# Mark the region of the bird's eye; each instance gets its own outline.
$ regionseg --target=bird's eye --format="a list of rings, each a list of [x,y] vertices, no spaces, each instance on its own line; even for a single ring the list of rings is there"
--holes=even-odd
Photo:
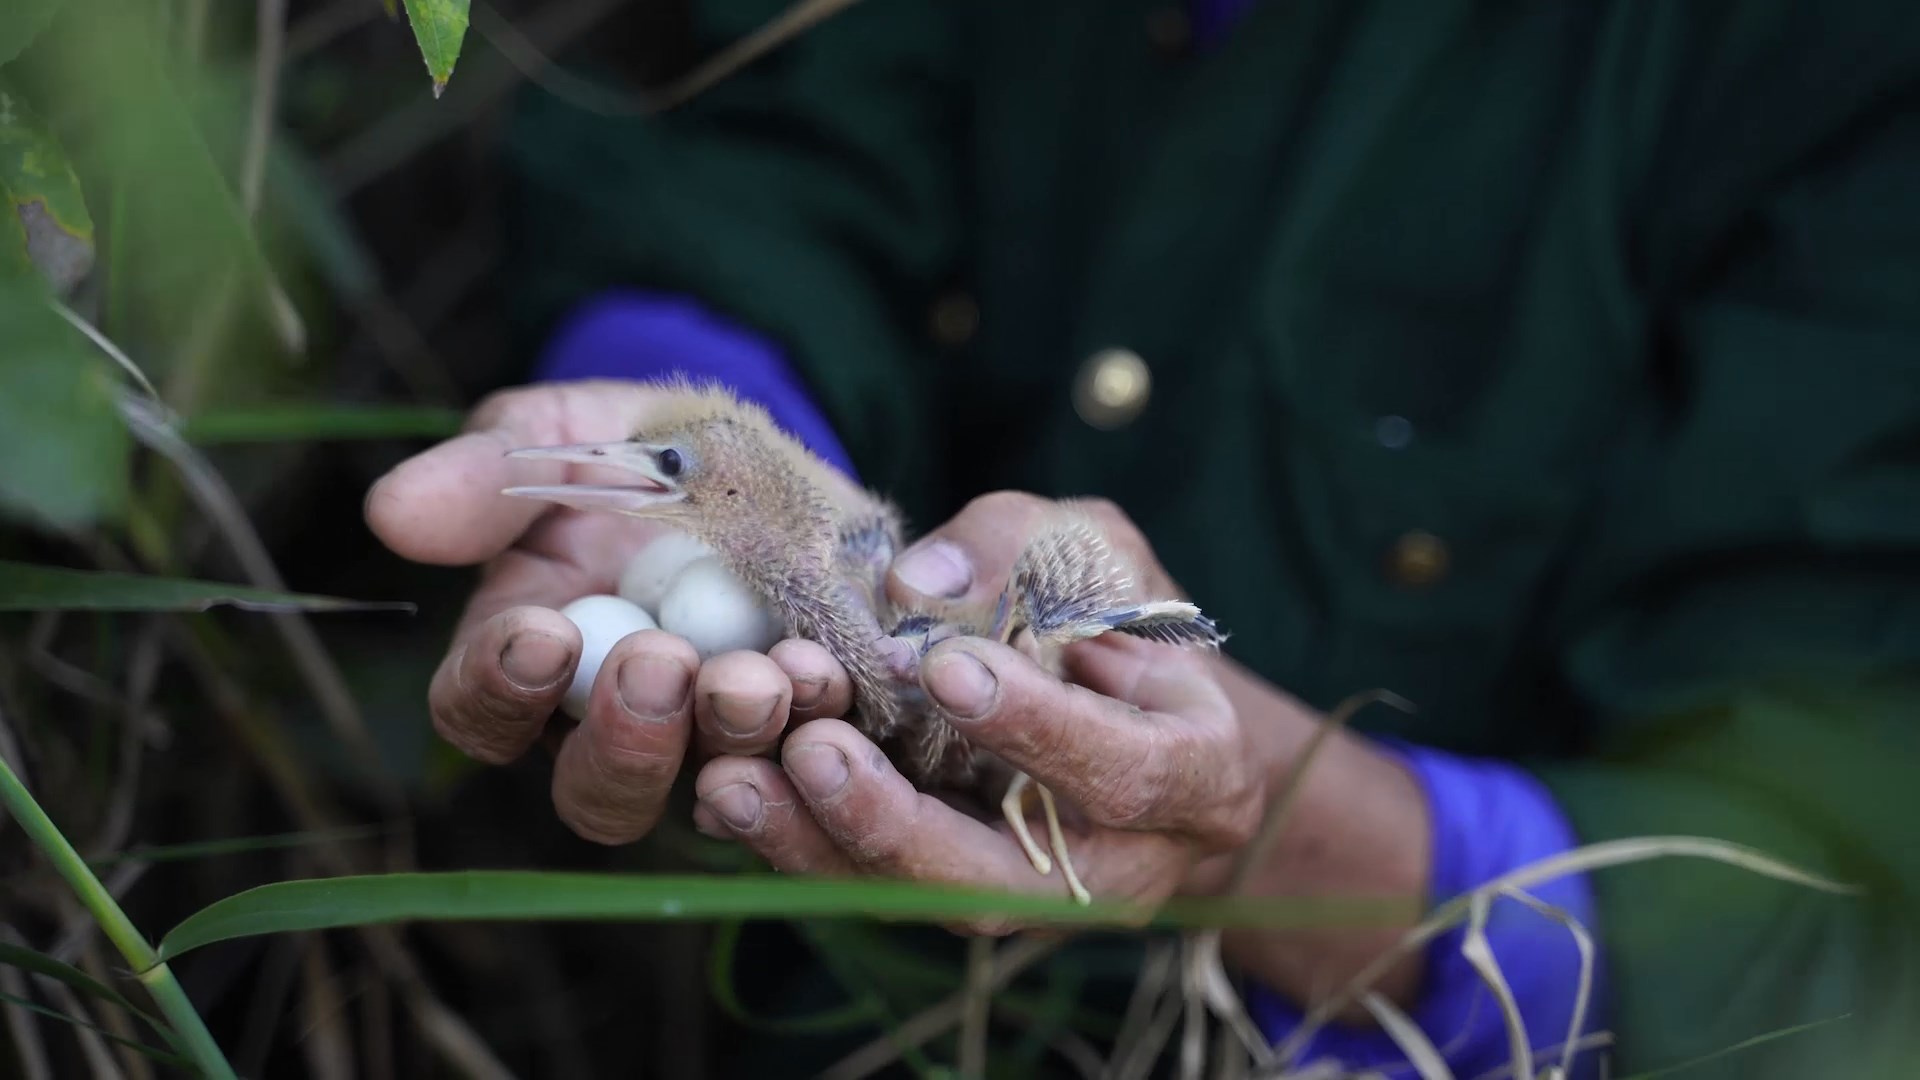
[[[682,457],[677,450],[669,448],[662,451],[658,454],[657,461],[660,472],[667,477],[675,477],[679,475],[684,467]]]

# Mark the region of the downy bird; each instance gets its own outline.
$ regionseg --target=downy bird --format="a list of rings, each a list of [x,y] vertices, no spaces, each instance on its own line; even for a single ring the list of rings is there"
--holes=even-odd
[[[849,502],[835,502],[832,467],[778,427],[764,410],[718,387],[676,378],[658,385],[665,401],[643,427],[619,442],[524,448],[507,456],[612,467],[633,475],[632,484],[514,487],[503,493],[590,511],[611,512],[660,522],[702,542],[779,617],[789,635],[818,642],[847,670],[854,693],[849,722],[878,745],[917,788],[960,787],[994,798],[1028,858],[1043,875],[1057,858],[1072,896],[1084,904],[1091,899],[1070,862],[1053,795],[1041,784],[964,738],[925,697],[918,680],[918,662],[938,641],[965,634],[1011,644],[1025,632],[1040,662],[1058,675],[1060,648],[1074,641],[1115,631],[1175,645],[1218,646],[1226,638],[1196,606],[1179,600],[1148,601],[1135,595],[1138,584],[1091,518],[1064,501],[1021,553],[993,609],[973,612],[952,606],[904,611],[887,598],[884,579],[906,536],[901,514],[886,497],[864,488]],[[1053,858],[1036,843],[1027,826],[1023,796],[1030,785],[1040,798]]]

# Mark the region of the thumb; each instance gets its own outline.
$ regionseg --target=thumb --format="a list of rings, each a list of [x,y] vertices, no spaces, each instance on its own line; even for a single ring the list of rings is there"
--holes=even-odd
[[[1140,531],[1116,505],[1105,499],[1050,500],[1027,492],[1003,491],[978,497],[966,505],[956,516],[915,543],[895,561],[885,582],[889,600],[901,605],[939,603],[978,609],[991,606],[1003,591],[1018,557],[1053,514],[1070,507],[1092,520],[1116,554],[1139,577],[1141,585],[1154,595],[1173,595],[1177,591]]]
[[[990,605],[1004,588],[1012,566],[1030,535],[1052,503],[1028,492],[1002,491],[974,498],[958,514],[914,543],[894,561],[885,581],[889,601],[904,606],[956,604],[969,607]]]

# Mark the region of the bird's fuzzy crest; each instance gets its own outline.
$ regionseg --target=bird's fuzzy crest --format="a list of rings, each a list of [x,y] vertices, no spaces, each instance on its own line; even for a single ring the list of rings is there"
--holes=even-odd
[[[725,386],[676,375],[651,384],[661,394],[648,419],[628,436],[633,442],[678,448],[684,458],[683,500],[655,516],[671,518],[715,549],[737,571],[748,577],[783,577],[800,568],[826,572],[834,557],[835,515],[824,481],[830,466],[775,423],[764,407],[740,398]]]
[[[855,688],[855,711],[863,731],[876,738],[891,734],[901,708],[882,661],[873,648],[886,616],[882,584],[887,567],[902,541],[900,516],[890,502],[868,490],[852,506],[837,505],[830,494],[842,488],[831,466],[782,429],[760,405],[739,398],[725,386],[674,376],[651,384],[662,395],[647,423],[631,434],[633,442],[682,448],[686,496],[671,513],[779,611],[789,633],[821,643],[843,663]]]

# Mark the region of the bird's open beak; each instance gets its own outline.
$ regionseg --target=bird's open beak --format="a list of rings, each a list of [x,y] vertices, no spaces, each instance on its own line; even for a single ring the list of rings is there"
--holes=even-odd
[[[662,448],[629,441],[595,444],[580,444],[517,449],[507,453],[508,458],[555,461],[616,469],[634,474],[639,483],[621,484],[575,484],[513,487],[502,490],[505,495],[548,501],[576,509],[637,514],[684,499],[684,492],[675,480],[659,473],[656,456]]]

